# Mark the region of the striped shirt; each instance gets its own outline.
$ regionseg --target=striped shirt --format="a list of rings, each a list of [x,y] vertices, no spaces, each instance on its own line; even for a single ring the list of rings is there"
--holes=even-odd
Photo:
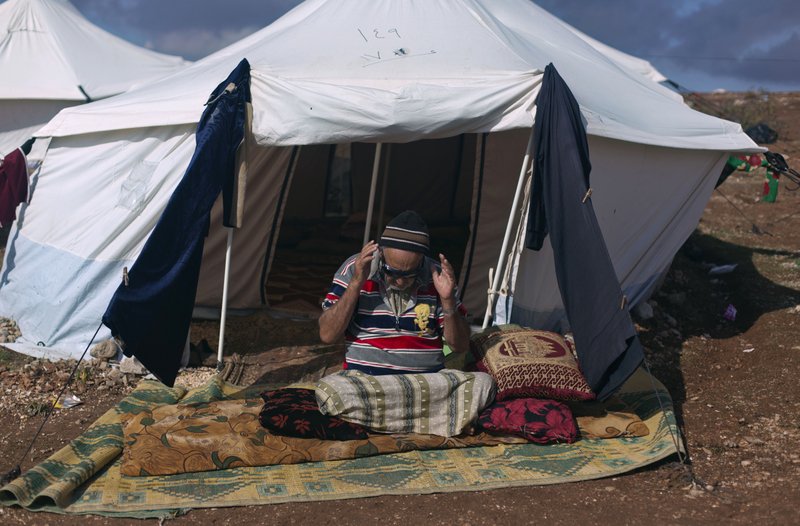
[[[445,317],[442,311],[441,301],[433,282],[431,269],[440,267],[436,261],[426,257],[406,302],[397,312],[393,310],[382,275],[378,269],[367,279],[361,289],[357,306],[345,332],[346,348],[345,363],[354,367],[377,369],[383,372],[434,372],[443,368],[444,361],[442,337]],[[330,289],[322,303],[322,308],[326,310],[334,305],[344,293],[354,274],[357,254],[347,259],[335,274]],[[463,317],[467,313],[459,300],[456,307]]]

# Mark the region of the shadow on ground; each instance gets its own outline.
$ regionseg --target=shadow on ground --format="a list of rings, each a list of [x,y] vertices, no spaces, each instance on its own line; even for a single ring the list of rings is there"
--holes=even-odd
[[[781,263],[800,261],[800,252],[787,250],[750,247],[724,241],[696,231],[679,251],[661,288],[652,298],[657,302],[655,317],[638,323],[641,339],[645,347],[649,365],[654,375],[666,385],[672,396],[679,427],[684,428],[683,409],[687,391],[682,368],[681,353],[692,338],[700,337],[706,340],[726,340],[746,334],[763,315],[794,307],[800,303],[800,291],[781,285],[763,274],[756,266],[756,260],[764,261],[764,255],[774,268],[769,268],[770,274],[779,276],[782,270]],[[709,275],[712,266],[736,264],[736,268],[729,274]],[[725,319],[724,314],[729,305],[733,305],[737,312],[734,320]]]

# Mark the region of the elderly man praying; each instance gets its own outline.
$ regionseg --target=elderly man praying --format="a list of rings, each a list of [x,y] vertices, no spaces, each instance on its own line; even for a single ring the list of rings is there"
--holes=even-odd
[[[469,345],[469,327],[464,317],[466,313],[458,298],[455,276],[452,266],[441,253],[438,261],[427,256],[430,246],[427,226],[421,216],[413,211],[406,211],[391,219],[378,242],[370,241],[356,254],[347,259],[336,273],[329,291],[322,305],[324,311],[319,320],[320,336],[324,343],[334,343],[344,336],[346,344],[345,368],[359,370],[371,375],[436,372],[444,368],[443,337],[454,352],[465,352]]]

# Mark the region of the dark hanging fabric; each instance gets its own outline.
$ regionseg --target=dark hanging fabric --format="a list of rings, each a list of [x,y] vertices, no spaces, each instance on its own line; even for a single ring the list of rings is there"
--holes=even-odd
[[[16,219],[16,209],[19,204],[26,201],[28,197],[28,181],[27,164],[25,156],[21,150],[17,148],[4,157],[0,162],[0,226],[6,227]]]
[[[557,281],[574,338],[580,366],[589,384],[601,401],[613,394],[642,363],[643,352],[594,212],[590,192],[589,175],[591,169],[587,139],[578,104],[554,66],[550,64],[546,67],[540,92],[536,100],[534,182],[531,195],[526,244],[527,248],[538,250],[548,233],[554,254]]]
[[[250,65],[243,59],[230,76],[213,91],[198,125],[196,133],[196,149],[187,169],[144,247],[128,273],[127,280],[118,287],[103,317],[103,322],[122,343],[125,355],[135,357],[164,384],[172,387],[178,371],[192,316],[205,238],[207,234],[212,206],[223,188],[229,190],[234,186],[225,181],[233,178],[236,168],[236,152],[243,140],[246,106],[250,101]],[[230,217],[232,192],[224,191],[223,197],[224,217]]]
[[[24,143],[23,144],[20,148],[25,155],[29,155],[33,145],[35,143],[36,139],[37,138],[31,137]]]

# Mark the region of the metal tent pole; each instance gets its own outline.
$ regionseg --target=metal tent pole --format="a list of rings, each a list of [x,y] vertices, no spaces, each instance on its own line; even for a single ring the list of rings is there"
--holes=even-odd
[[[384,168],[382,172],[381,187],[381,196],[378,213],[376,235],[375,239],[377,239],[381,236],[384,227],[383,223],[383,219],[385,211],[385,204],[387,191],[391,157],[392,150],[391,143],[387,145],[387,149],[385,157]]]
[[[375,152],[369,198],[364,235],[362,246],[366,245],[369,240],[372,216],[374,205],[377,182],[378,175],[381,157],[381,153],[382,143],[377,143]]]
[[[532,128],[527,147],[520,171],[519,177],[509,215],[509,219],[507,225],[504,236],[501,250],[497,265],[494,271],[491,287],[488,292],[487,305],[485,315],[482,326],[484,329],[488,326],[488,322],[494,310],[494,303],[503,273],[503,269],[506,259],[506,253],[517,210],[524,185],[525,178],[533,147],[534,135],[534,129]]]
[[[233,234],[234,228],[227,228],[227,243],[225,257],[225,263],[223,285],[221,313],[218,350],[217,359],[218,359],[217,368],[221,370],[223,361],[224,340],[226,321],[228,292],[230,268]]]

